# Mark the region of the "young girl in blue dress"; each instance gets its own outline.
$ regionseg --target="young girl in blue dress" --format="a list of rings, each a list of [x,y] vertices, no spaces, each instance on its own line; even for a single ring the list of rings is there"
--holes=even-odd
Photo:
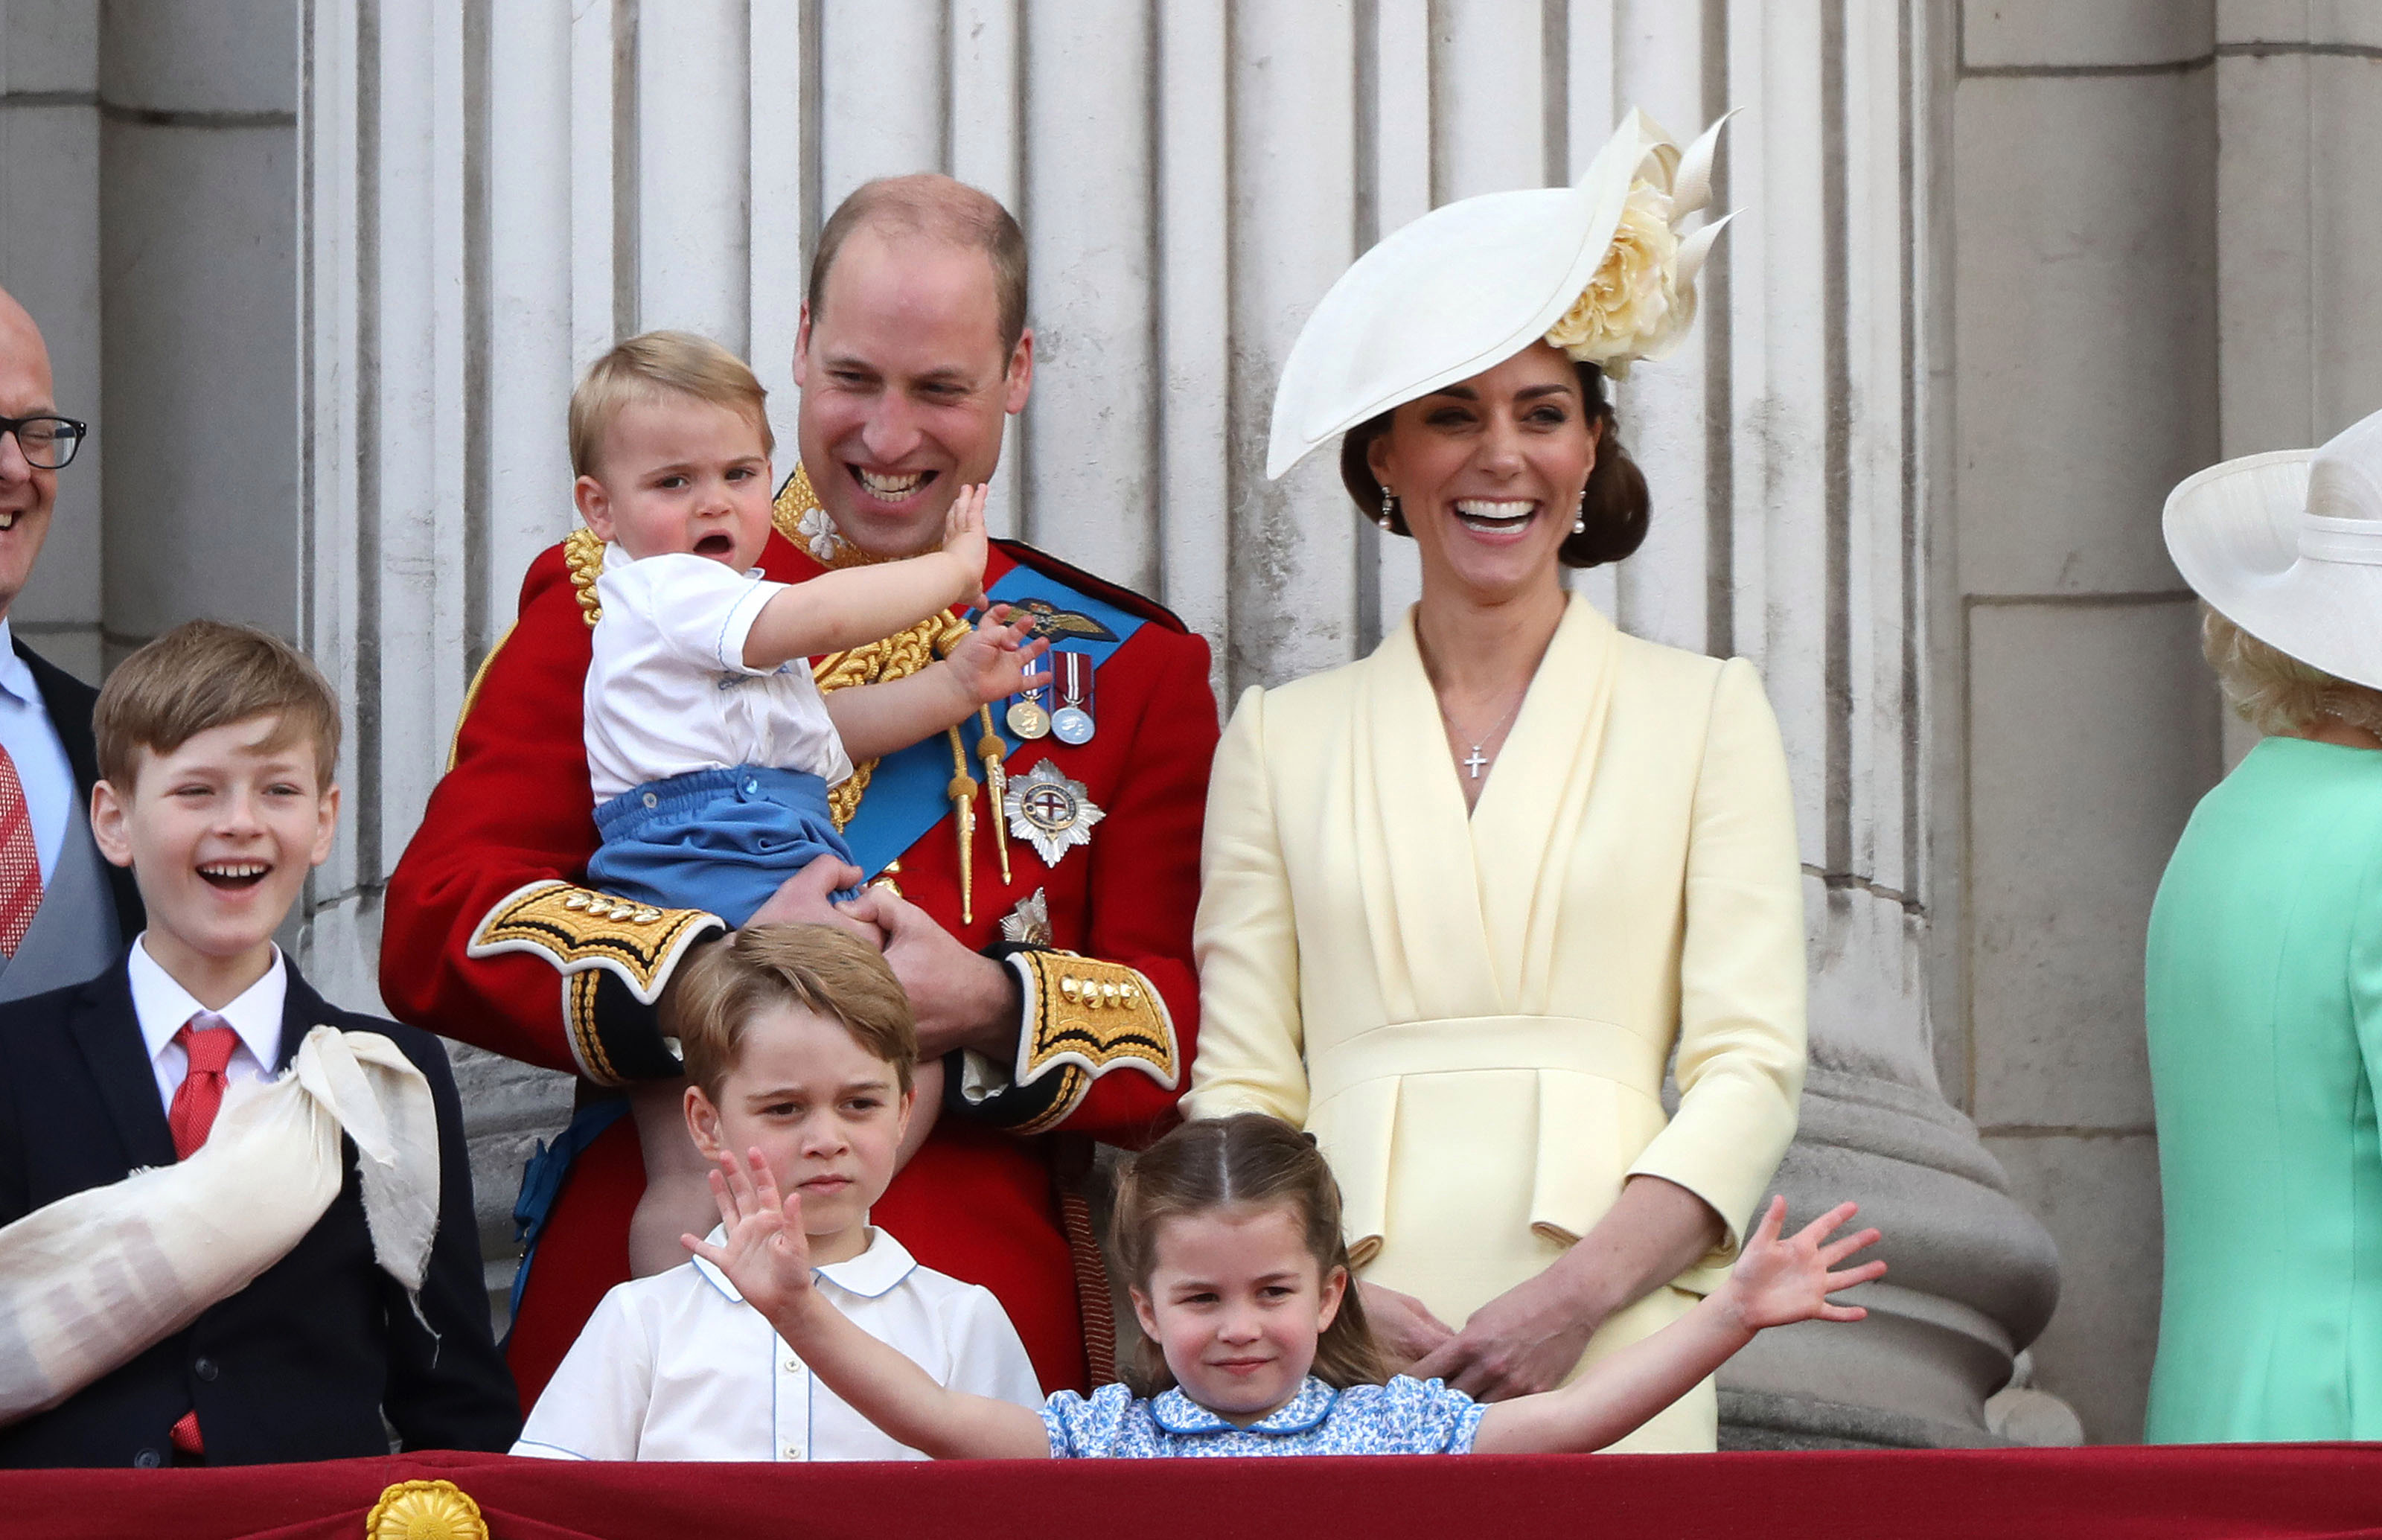
[[[757,1149],[743,1164],[726,1155],[711,1179],[727,1232],[718,1246],[686,1236],[683,1244],[721,1269],[820,1379],[894,1439],[940,1459],[1374,1453],[1590,1452],[1623,1436],[1700,1382],[1763,1328],[1807,1319],[1859,1321],[1861,1308],[1830,1303],[1829,1294],[1884,1274],[1882,1260],[1830,1270],[1879,1239],[1875,1229],[1827,1241],[1857,1210],[1846,1203],[1788,1239],[1781,1239],[1785,1201],[1774,1197],[1725,1284],[1671,1326],[1598,1361],[1563,1388],[1484,1405],[1437,1381],[1385,1375],[1349,1277],[1337,1187],[1321,1155],[1303,1133],[1260,1113],[1185,1124],[1133,1162],[1117,1191],[1114,1237],[1144,1339],[1132,1384],[1053,1394],[1040,1411],[950,1390],[834,1308],[815,1289],[796,1193],[781,1196]]]

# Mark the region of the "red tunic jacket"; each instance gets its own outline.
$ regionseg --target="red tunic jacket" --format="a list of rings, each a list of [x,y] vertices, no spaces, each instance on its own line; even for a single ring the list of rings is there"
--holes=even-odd
[[[1009,755],[1012,781],[1048,758],[1104,813],[1087,842],[1047,866],[1026,840],[1011,840],[1012,883],[1001,883],[987,796],[976,799],[973,923],[963,924],[956,837],[949,811],[899,861],[900,889],[972,948],[1001,944],[1001,920],[1041,889],[1054,951],[1011,958],[1026,998],[1013,1084],[958,1116],[949,1111],[872,1215],[927,1265],[992,1289],[1013,1317],[1048,1388],[1087,1386],[1087,1358],[1075,1267],[1053,1185],[1053,1141],[1020,1135],[1052,1131],[1139,1145],[1165,1127],[1188,1080],[1197,1012],[1191,938],[1205,790],[1218,731],[1206,643],[1163,608],[1015,543],[997,542],[986,580],[989,588],[1022,563],[1064,609],[1067,591],[1092,595],[1143,622],[1096,673],[1097,736],[1078,748],[1045,737]],[[593,591],[583,539],[542,553],[525,578],[517,625],[490,656],[458,727],[453,761],[387,886],[381,962],[382,996],[400,1020],[603,1086],[675,1074],[650,1004],[682,950],[721,928],[713,916],[612,904],[574,886],[597,841],[583,733]],[[547,1219],[514,1326],[510,1353],[525,1405],[534,1399],[604,1291],[627,1277],[627,1223],[644,1182],[632,1120],[620,1118],[579,1156]],[[775,532],[761,563],[771,579],[801,582],[823,568]]]

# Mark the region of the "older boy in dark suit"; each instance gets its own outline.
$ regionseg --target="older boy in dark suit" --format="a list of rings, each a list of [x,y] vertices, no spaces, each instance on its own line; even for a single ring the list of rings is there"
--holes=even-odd
[[[327,686],[301,654],[262,632],[202,620],[178,629],[126,661],[101,693],[95,722],[100,773],[91,823],[101,851],[138,877],[149,925],[111,967],[89,983],[0,1006],[0,1224],[190,1156],[203,1145],[228,1091],[277,1075],[315,1025],[386,1036],[420,1074],[436,1114],[437,1224],[416,1302],[376,1258],[352,1143],[342,1143],[342,1181],[321,1216],[249,1282],[51,1408],[0,1430],[0,1466],[268,1462],[387,1453],[384,1418],[406,1448],[507,1448],[521,1425],[513,1386],[490,1339],[459,1103],[442,1047],[429,1033],[326,1006],[271,942],[309,870],[326,857],[336,825],[338,711]]]

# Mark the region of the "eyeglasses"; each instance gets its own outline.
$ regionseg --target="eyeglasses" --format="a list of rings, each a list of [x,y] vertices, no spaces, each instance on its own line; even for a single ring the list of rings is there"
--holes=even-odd
[[[90,430],[86,422],[57,416],[35,416],[13,419],[0,416],[0,435],[13,432],[28,462],[35,469],[59,470],[70,463]]]

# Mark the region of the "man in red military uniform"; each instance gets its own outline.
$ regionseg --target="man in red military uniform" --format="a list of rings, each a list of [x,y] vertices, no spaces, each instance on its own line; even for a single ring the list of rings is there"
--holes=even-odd
[[[1050,693],[859,769],[834,804],[871,887],[842,912],[880,937],[915,1007],[925,1055],[953,1055],[945,1113],[874,1213],[925,1265],[992,1289],[1018,1327],[1046,1388],[1085,1387],[1112,1346],[1105,1289],[1074,1181],[1092,1137],[1136,1145],[1163,1129],[1188,1078],[1197,1012],[1190,942],[1205,788],[1218,732],[1206,644],[1160,606],[1014,542],[997,542],[985,580],[991,597],[1035,612],[1061,666]],[[532,1172],[533,1263],[520,1289],[510,1355],[525,1400],[533,1400],[605,1290],[628,1277],[628,1220],[645,1184],[635,1127],[613,1090],[678,1075],[654,1005],[680,958],[725,929],[714,915],[632,905],[578,884],[597,839],[583,733],[583,690],[605,548],[582,529],[531,564],[515,627],[488,658],[459,724],[452,763],[387,889],[381,973],[382,995],[398,1017],[508,1056],[580,1075],[582,1110],[558,1160]],[[832,565],[908,555],[936,546],[957,489],[991,476],[1006,415],[1023,409],[1032,379],[1022,237],[999,203],[944,177],[875,182],[854,193],[821,230],[797,350],[801,464],[781,493],[762,568],[771,580],[800,582]],[[877,645],[816,661],[822,689],[900,677],[928,662],[962,623],[941,616]],[[836,919],[826,898],[852,872],[829,859],[792,879],[754,921]]]

